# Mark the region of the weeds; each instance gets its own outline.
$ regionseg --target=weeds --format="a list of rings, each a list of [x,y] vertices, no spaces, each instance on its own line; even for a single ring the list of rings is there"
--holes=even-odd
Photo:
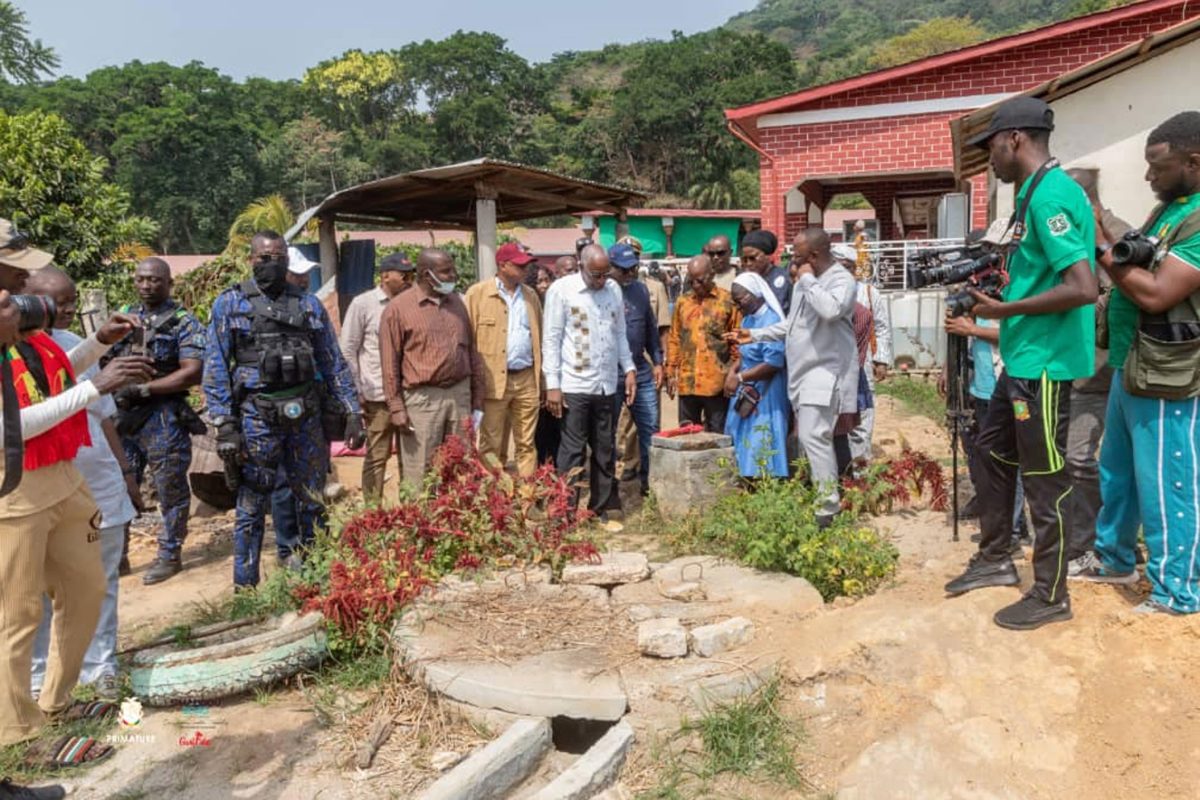
[[[790,789],[808,787],[795,764],[795,751],[803,737],[799,724],[783,716],[778,707],[781,691],[781,682],[777,679],[765,685],[752,695],[715,708],[697,720],[685,720],[678,731],[666,740],[652,743],[650,759],[656,766],[657,784],[638,795],[639,800],[680,800],[711,795],[713,781],[723,775],[734,775],[767,780]]]
[[[940,424],[944,423],[946,418],[946,401],[938,393],[935,385],[914,376],[897,374],[885,381],[875,384],[875,394],[890,396],[900,401],[909,412],[924,416]]]

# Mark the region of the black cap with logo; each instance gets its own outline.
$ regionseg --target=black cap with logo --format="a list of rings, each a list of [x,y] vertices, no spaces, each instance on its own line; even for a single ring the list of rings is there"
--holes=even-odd
[[[1043,100],[1023,95],[1005,101],[996,108],[986,129],[967,141],[968,146],[986,148],[991,138],[996,134],[1004,131],[1022,129],[1041,129],[1050,131],[1054,129],[1054,112]]]

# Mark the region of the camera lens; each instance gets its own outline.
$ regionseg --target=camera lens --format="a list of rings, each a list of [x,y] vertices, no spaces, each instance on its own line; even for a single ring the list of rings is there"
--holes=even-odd
[[[1118,265],[1128,265],[1148,267],[1154,259],[1157,246],[1157,241],[1136,232],[1132,232],[1114,244],[1111,250],[1113,262]]]
[[[24,332],[35,330],[47,330],[52,327],[58,312],[55,302],[49,297],[30,295],[12,295],[11,300],[12,304],[16,307],[19,315],[19,331]]]

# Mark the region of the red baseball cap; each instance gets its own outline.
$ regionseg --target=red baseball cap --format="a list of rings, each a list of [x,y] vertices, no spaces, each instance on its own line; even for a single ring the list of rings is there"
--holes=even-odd
[[[521,244],[514,242],[509,242],[499,247],[496,254],[496,264],[511,263],[521,266],[527,265],[535,260],[533,256]]]

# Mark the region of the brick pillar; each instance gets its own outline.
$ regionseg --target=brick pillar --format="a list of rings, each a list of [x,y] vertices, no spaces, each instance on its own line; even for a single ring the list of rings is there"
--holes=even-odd
[[[972,177],[969,181],[970,213],[969,229],[986,228],[989,222],[988,173],[984,172]]]

